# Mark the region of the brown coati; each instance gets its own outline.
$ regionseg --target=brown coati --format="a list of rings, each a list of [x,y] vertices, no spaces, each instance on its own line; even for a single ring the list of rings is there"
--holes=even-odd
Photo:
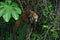
[[[22,20],[27,24],[29,25],[33,23],[33,22],[37,22],[38,16],[36,13],[36,12],[29,10],[27,10],[23,12],[19,18],[15,23],[13,30],[13,35],[14,35],[19,25]],[[30,28],[29,26],[27,31],[29,31],[29,27]]]

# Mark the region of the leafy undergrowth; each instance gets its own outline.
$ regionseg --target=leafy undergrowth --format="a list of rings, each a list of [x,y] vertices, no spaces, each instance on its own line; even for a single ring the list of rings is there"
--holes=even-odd
[[[50,0],[44,0],[40,2],[37,0],[31,1],[33,0],[29,0],[29,5],[22,5],[24,10],[27,9],[28,6],[31,6],[32,8],[38,15],[39,16],[38,21],[36,25],[36,27],[32,25],[33,29],[33,30],[30,37],[31,37],[31,40],[57,40],[58,36],[57,27],[55,23],[57,20],[57,14],[56,16],[57,12],[56,13],[55,8],[54,4],[52,4]],[[5,31],[0,31],[1,32],[3,32],[0,34],[1,36],[0,37],[0,39],[11,40],[12,40],[12,31],[14,24],[12,20],[10,21],[12,22],[9,21],[12,16],[16,21],[19,17],[19,13],[20,15],[22,11],[20,10],[23,8],[19,8],[17,4],[14,2],[6,2],[8,3],[4,2],[0,2],[0,6],[1,4],[0,8],[1,12],[0,10],[0,17],[4,17],[2,18],[6,21],[5,22],[1,24],[0,23],[0,27],[1,25],[0,30],[4,30]],[[17,40],[26,40],[26,35],[27,25],[23,22],[22,21],[18,28],[17,33],[16,31]],[[22,0],[21,1],[22,4],[26,3],[26,1]],[[7,22],[9,23],[4,23],[6,22]],[[2,35],[1,35],[2,33],[4,34]],[[9,30],[8,31],[8,29],[9,29]]]

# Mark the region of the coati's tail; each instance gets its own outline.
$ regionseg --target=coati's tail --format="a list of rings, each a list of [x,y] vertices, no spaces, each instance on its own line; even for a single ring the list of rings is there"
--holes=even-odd
[[[12,40],[17,40],[17,38],[16,34],[15,34],[17,29],[19,25],[21,20],[20,21],[20,17],[15,23],[13,30],[12,36],[14,36],[12,38],[14,39]]]

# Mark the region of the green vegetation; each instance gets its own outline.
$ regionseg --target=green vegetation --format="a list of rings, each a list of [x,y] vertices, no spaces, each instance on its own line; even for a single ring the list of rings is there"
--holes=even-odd
[[[21,14],[21,10],[18,6],[17,3],[13,2],[10,1],[12,0],[7,1],[9,0],[4,1],[6,2],[0,2],[0,18],[2,16],[5,21],[8,22],[10,19],[12,17],[16,20],[19,18],[19,14]],[[11,16],[11,15],[12,15],[12,16]]]
[[[22,13],[24,11],[30,8],[29,7],[31,7],[31,9],[35,11],[38,15],[39,16],[38,21],[36,24],[36,27],[32,25],[33,29],[33,30],[30,36],[31,40],[57,40],[58,36],[58,33],[57,28],[58,28],[55,23],[57,20],[57,12],[55,11],[55,7],[53,3],[49,0],[45,0],[39,1],[41,0],[37,1],[39,0],[31,0],[27,1],[23,0],[18,1],[14,0],[4,0],[6,1],[2,0],[0,3],[0,16],[1,20],[0,23],[1,21],[0,26],[0,31],[1,29],[0,33],[1,31],[0,35],[0,39],[2,40],[3,39],[8,40],[12,40],[12,32],[14,25],[15,21],[18,20],[19,17]],[[28,26],[22,21],[19,26],[16,32],[16,36],[17,40],[26,40],[26,34],[27,28]]]

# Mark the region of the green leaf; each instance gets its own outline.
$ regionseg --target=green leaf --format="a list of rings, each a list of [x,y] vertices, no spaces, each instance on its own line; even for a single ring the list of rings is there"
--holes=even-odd
[[[50,30],[52,37],[53,37],[57,38],[58,36],[58,34],[55,28],[54,28],[50,29]]]
[[[4,2],[0,2],[0,8],[4,7]]]
[[[10,5],[12,2],[13,1],[9,0],[6,2]]]
[[[20,14],[21,14],[21,9],[17,7],[14,8],[17,13]]]
[[[11,17],[11,13],[10,10],[7,9],[5,12],[4,16],[3,14],[3,18],[7,23],[9,21]]]
[[[13,9],[12,11],[12,16],[16,21],[19,17],[19,16]]]
[[[42,7],[45,5],[42,3],[40,3],[39,6]]]
[[[49,5],[48,8],[52,8],[52,5]]]
[[[17,3],[14,2],[10,5],[13,7],[18,7]]]
[[[32,39],[33,40],[37,39],[36,38],[35,35]]]
[[[48,17],[48,14],[49,12],[45,10],[44,9],[43,14],[45,17]]]
[[[15,2],[12,2],[11,4],[11,1],[7,1],[10,3],[3,2],[0,2],[0,18],[2,16],[5,21],[8,22],[10,20],[11,16],[12,14],[12,16],[16,21],[19,17],[19,14],[21,14],[21,10]],[[3,10],[2,11],[2,9],[3,9]],[[4,11],[4,9],[5,9],[5,10]]]
[[[55,31],[56,33],[56,29],[52,28],[54,29],[50,29],[50,31],[54,33]]]
[[[0,9],[4,7],[5,6],[0,6]]]
[[[48,29],[49,26],[47,25],[43,25],[43,28]]]
[[[5,8],[1,9],[0,10],[0,17],[4,14]]]
[[[0,5],[3,5],[4,3],[5,2],[0,2]]]

